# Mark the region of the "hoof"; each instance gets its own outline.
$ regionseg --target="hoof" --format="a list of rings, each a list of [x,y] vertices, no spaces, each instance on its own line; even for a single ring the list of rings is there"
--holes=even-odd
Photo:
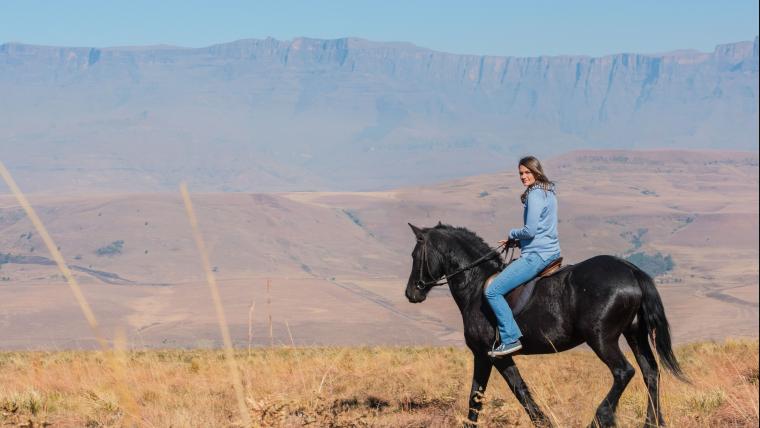
[[[608,428],[615,427],[616,425],[614,421],[602,421],[594,420],[586,427],[589,428]],[[650,428],[652,427],[646,426]]]
[[[615,427],[616,423],[614,413],[609,410],[609,408],[601,407],[597,412],[594,419],[588,426],[588,428],[604,428]]]
[[[551,428],[554,426],[548,418],[540,418],[542,419],[537,419],[532,421],[536,427],[545,428]]]
[[[477,421],[478,416],[478,412],[477,411],[475,412],[471,412],[467,419],[463,422],[462,426],[465,428],[476,428],[480,426]]]

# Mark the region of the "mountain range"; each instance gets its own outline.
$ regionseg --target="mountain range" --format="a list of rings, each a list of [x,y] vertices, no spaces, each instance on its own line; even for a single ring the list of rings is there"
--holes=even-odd
[[[524,154],[551,156],[577,149],[713,148],[756,151],[758,138],[758,37],[751,41],[719,45],[710,53],[687,50],[656,54],[623,53],[601,57],[563,56],[522,58],[449,54],[402,43],[383,43],[357,39],[243,40],[201,48],[162,46],[100,48],[35,46],[15,43],[0,44],[0,157],[14,172],[23,189],[36,192],[145,192],[173,190],[185,179],[193,190],[213,191],[381,190],[503,170]]]

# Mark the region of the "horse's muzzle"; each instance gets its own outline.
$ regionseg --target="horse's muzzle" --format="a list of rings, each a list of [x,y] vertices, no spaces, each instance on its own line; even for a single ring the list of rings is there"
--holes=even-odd
[[[410,303],[420,303],[426,299],[426,294],[424,291],[424,287],[421,289],[419,289],[417,284],[413,287],[407,287],[407,291],[406,291],[405,295]]]

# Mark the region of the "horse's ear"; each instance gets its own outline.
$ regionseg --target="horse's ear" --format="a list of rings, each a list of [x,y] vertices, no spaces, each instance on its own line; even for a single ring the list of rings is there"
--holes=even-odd
[[[408,223],[412,230],[418,240],[422,239],[423,235],[423,231],[410,223]]]

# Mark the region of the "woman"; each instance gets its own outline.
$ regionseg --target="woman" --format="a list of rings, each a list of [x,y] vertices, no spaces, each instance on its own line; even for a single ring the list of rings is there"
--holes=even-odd
[[[521,250],[520,258],[509,264],[491,283],[485,291],[485,295],[497,319],[501,343],[488,354],[493,357],[500,357],[520,350],[522,346],[519,339],[522,335],[504,296],[520,285],[533,278],[552,262],[560,257],[560,248],[557,233],[557,202],[554,185],[546,176],[538,159],[532,156],[521,158],[518,166],[520,179],[526,188],[521,197],[524,208],[524,227],[510,230],[507,240],[498,242],[506,246],[518,240]]]

